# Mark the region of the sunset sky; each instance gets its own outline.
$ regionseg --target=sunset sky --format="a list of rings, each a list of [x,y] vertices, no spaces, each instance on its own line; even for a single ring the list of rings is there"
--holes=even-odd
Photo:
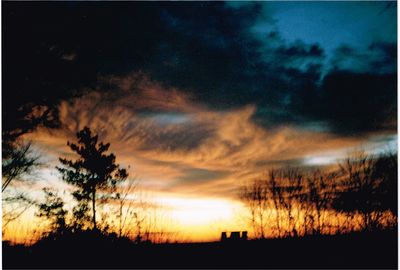
[[[98,133],[102,141],[111,143],[110,150],[137,181],[141,191],[161,205],[166,206],[178,229],[190,233],[217,236],[221,230],[242,230],[245,225],[238,215],[242,210],[237,198],[237,188],[246,181],[260,177],[269,168],[287,166],[311,167],[334,164],[353,151],[362,150],[373,153],[397,150],[397,2],[369,2],[199,2],[39,3],[3,2],[3,111],[13,99],[34,100],[42,96],[59,108],[60,127],[52,129],[41,128],[24,137],[32,142],[45,165],[32,177],[34,183],[27,188],[19,181],[18,188],[29,189],[30,195],[40,197],[41,188],[49,186],[63,191],[71,188],[61,180],[55,168],[59,157],[72,157],[66,141],[75,141],[75,133],[86,125]]]

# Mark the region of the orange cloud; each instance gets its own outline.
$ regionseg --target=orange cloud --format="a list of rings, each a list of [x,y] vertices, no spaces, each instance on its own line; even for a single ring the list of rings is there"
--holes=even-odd
[[[126,166],[130,165],[131,174],[137,175],[141,180],[143,186],[154,191],[189,194],[221,196],[232,196],[237,185],[245,180],[257,177],[271,166],[281,166],[285,164],[300,165],[302,158],[359,145],[365,141],[354,138],[341,138],[325,132],[317,132],[290,126],[267,129],[256,124],[252,119],[257,107],[251,104],[234,110],[212,110],[198,104],[187,95],[176,89],[165,88],[140,74],[136,74],[126,77],[109,77],[103,79],[109,87],[114,87],[114,91],[93,91],[82,97],[69,102],[62,102],[60,106],[60,119],[63,127],[58,130],[40,130],[29,136],[40,148],[49,153],[56,164],[56,157],[70,155],[66,144],[67,140],[74,140],[74,134],[86,125],[101,135],[100,139],[111,143],[111,149],[117,156],[118,161]]]

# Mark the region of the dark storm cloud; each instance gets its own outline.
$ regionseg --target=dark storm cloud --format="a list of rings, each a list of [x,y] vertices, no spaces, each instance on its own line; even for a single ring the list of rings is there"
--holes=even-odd
[[[396,73],[397,67],[397,43],[379,42],[373,42],[364,50],[355,48],[348,45],[342,45],[336,49],[332,62],[333,70],[345,70],[360,73],[374,73],[379,74]]]
[[[381,74],[345,72],[333,72],[324,78],[321,89],[321,95],[315,108],[315,114],[323,119],[328,121],[337,132],[344,133],[359,132],[379,130],[384,127],[388,127],[394,131],[396,128],[396,120],[397,100],[396,96],[397,76],[394,74]]]
[[[176,3],[165,8],[161,14],[161,18],[164,22],[168,34],[164,40],[159,46],[157,52],[153,57],[150,69],[151,74],[157,79],[194,93],[198,99],[211,105],[217,105],[229,108],[252,101],[251,93],[258,90],[257,82],[264,84],[266,75],[263,71],[265,68],[264,64],[260,59],[257,51],[260,45],[247,31],[253,19],[257,14],[259,9],[256,4],[247,7],[243,9],[230,9],[225,7],[223,3],[204,3],[180,4]]]
[[[395,124],[386,124],[395,119],[396,103],[396,44],[378,41],[367,44],[368,48],[364,50],[344,44],[335,51],[331,70],[323,65],[327,55],[321,44],[305,40],[287,41],[276,31],[262,37],[256,35],[251,30],[258,20],[267,16],[262,10],[262,4],[253,2],[233,8],[222,2],[183,2],[79,3],[18,3],[4,2],[3,61],[6,67],[3,72],[3,103],[6,104],[21,97],[27,102],[38,100],[56,105],[57,101],[79,93],[79,89],[97,89],[100,78],[111,75],[123,76],[139,70],[165,86],[175,87],[192,95],[196,101],[214,109],[229,109],[255,103],[257,110],[253,117],[256,122],[268,127],[289,124],[311,126],[318,122],[340,134],[356,134],[388,128],[395,128]],[[160,133],[160,139],[169,141],[169,137]],[[338,23],[336,31],[344,31]],[[193,145],[189,139],[186,144]]]
[[[397,44],[395,43],[394,43],[377,42],[370,45],[369,49],[373,51],[377,51],[380,53],[381,59],[374,61],[374,65],[379,67],[381,66],[385,67],[388,66],[390,67],[389,72],[395,73],[397,69],[396,61],[393,60],[397,59]]]
[[[287,46],[282,46],[277,49],[275,53],[276,53],[278,57],[289,58],[295,58],[299,59],[304,58],[319,58],[323,57],[323,50],[316,44],[314,44],[309,46],[300,43],[300,44],[293,45]]]

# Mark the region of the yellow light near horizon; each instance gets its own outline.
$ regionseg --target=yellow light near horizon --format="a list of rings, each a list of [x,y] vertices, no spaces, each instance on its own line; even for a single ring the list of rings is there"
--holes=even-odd
[[[215,221],[220,220],[228,220],[233,217],[234,209],[234,205],[230,202],[226,200],[210,199],[203,199],[181,198],[165,198],[160,200],[163,204],[171,209],[171,214],[174,219],[179,222],[180,226],[201,225],[208,224]]]
[[[182,223],[180,224],[194,225],[207,224],[214,221],[222,219],[225,220],[232,218],[233,212],[232,205],[227,202],[214,200],[215,201],[195,200],[193,201],[185,202],[185,206],[180,208],[175,211],[175,215],[177,219]]]
[[[157,201],[168,208],[170,216],[176,223],[176,229],[180,232],[181,236],[184,241],[213,241],[219,239],[220,231],[242,230],[244,229],[243,225],[238,224],[236,217],[240,207],[237,203],[229,200],[210,198],[180,198],[161,198]]]
[[[160,209],[154,211],[150,208],[144,211],[150,215],[146,217],[146,221],[150,222],[151,229],[156,232],[162,231],[172,234],[165,237],[171,237],[171,241],[195,242],[212,241],[218,240],[222,231],[247,230],[246,225],[239,222],[237,217],[242,208],[241,204],[232,200],[202,197],[198,198],[157,196],[152,199],[155,204],[160,206]],[[36,209],[32,208],[23,215],[18,223],[14,223],[9,226],[7,231],[3,240],[11,240],[12,242],[19,243],[33,242],[39,235],[34,231],[38,228],[38,224],[42,224],[41,230],[46,230],[45,226],[47,223],[35,216]],[[101,211],[111,211],[107,207]],[[111,219],[115,217],[111,216]],[[146,224],[141,225],[146,226]]]

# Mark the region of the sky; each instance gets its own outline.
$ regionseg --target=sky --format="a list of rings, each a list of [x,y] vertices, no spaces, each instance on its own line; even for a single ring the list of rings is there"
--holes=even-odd
[[[60,125],[56,128],[40,128],[24,137],[31,141],[46,165],[37,174],[30,192],[38,194],[42,187],[51,186],[63,190],[69,189],[55,170],[59,157],[72,157],[65,142],[73,141],[77,131],[87,126],[100,135],[100,139],[111,144],[110,150],[117,155],[117,162],[129,169],[130,175],[138,181],[140,188],[171,209],[171,215],[188,231],[201,231],[217,223],[226,229],[241,229],[242,223],[234,221],[241,207],[237,199],[237,189],[243,182],[261,177],[268,169],[288,166],[313,167],[335,164],[354,151],[362,150],[373,153],[397,150],[397,2],[369,2],[130,2],[110,3],[55,2],[41,3],[5,2],[3,7],[3,114],[15,102],[44,102],[58,111]]]

